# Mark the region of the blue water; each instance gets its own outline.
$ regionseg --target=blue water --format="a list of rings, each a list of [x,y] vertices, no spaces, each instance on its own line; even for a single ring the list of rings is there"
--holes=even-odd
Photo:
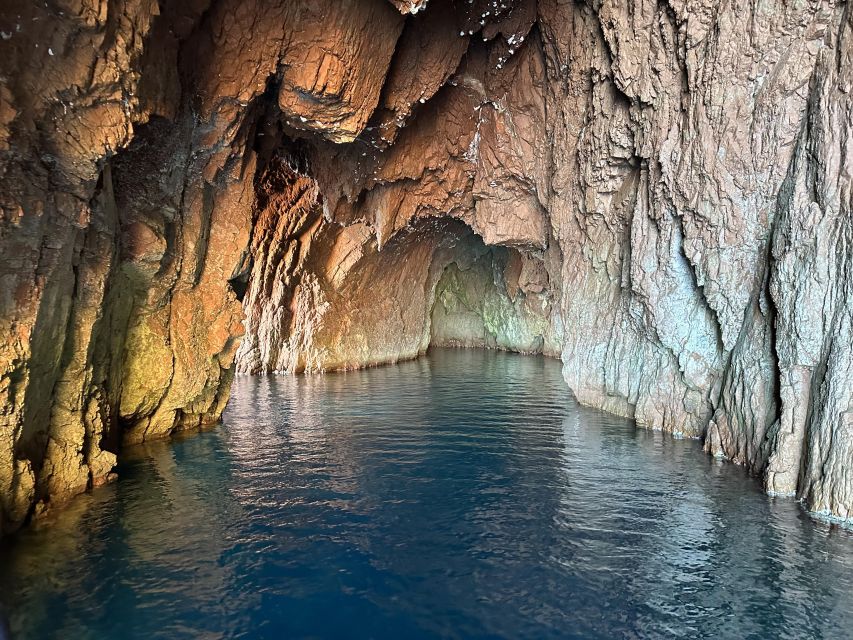
[[[318,377],[238,378],[223,425],[211,431],[135,450],[122,466],[120,482],[79,499],[0,553],[0,598],[18,638],[666,638],[843,638],[853,631],[853,532],[813,520],[792,501],[768,499],[740,468],[708,458],[696,443],[635,429],[629,422],[577,406],[566,390],[556,360],[480,351],[437,351],[427,358],[397,366]]]

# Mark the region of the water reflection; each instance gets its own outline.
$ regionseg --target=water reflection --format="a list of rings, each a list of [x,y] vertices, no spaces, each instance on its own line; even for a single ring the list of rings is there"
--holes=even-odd
[[[557,361],[478,351],[438,351],[429,358],[392,367],[314,377],[238,378],[224,426],[214,431],[138,450],[124,465],[121,482],[77,501],[44,528],[30,531],[0,556],[0,599],[11,610],[14,630],[24,638],[438,637],[732,637],[845,637],[853,607],[853,534],[811,519],[788,500],[768,500],[741,470],[706,457],[695,443],[635,429],[625,421],[577,406],[565,391]]]

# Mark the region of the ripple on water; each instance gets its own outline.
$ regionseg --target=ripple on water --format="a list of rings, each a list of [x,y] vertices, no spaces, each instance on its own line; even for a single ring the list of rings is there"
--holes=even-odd
[[[213,431],[139,448],[123,464],[120,483],[85,496],[51,518],[50,525],[27,531],[0,555],[0,597],[20,638],[270,638],[582,637],[849,638],[853,603],[853,532],[812,519],[789,500],[766,498],[740,468],[705,457],[697,443],[635,429],[626,421],[577,406],[567,393],[556,360],[489,352],[440,350],[423,359],[391,367],[313,377],[237,378],[223,426]]]

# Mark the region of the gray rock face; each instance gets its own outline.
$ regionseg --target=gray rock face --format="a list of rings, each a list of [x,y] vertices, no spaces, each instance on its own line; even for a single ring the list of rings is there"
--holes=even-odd
[[[853,515],[853,417],[850,410],[853,397],[853,335],[851,331],[853,291],[850,250],[853,239],[853,76],[853,13],[848,5],[844,22],[830,36],[831,47],[821,51],[810,83],[805,119],[785,181],[780,191],[770,247],[769,291],[776,313],[776,342],[780,405],[771,436],[773,447],[766,472],[767,491],[789,494],[799,491],[813,510],[849,518]]]
[[[14,0],[0,8],[0,511],[0,531],[12,530],[45,507],[110,478],[122,442],[136,442],[213,421],[222,413],[233,372],[310,371],[365,366],[415,357],[433,343],[532,351],[561,356],[567,383],[581,402],[634,418],[640,426],[703,439],[706,450],[763,477],[768,492],[801,497],[810,510],[853,519],[853,9],[845,1],[593,0],[320,0],[68,1],[58,8]]]

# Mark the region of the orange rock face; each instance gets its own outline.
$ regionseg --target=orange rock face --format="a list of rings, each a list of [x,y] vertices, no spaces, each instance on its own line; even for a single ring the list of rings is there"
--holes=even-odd
[[[48,4],[9,0],[0,9],[0,512],[0,532],[13,530],[45,507],[110,479],[121,446],[219,420],[233,374],[358,367],[415,357],[432,343],[512,349],[562,356],[566,381],[581,401],[637,419],[637,424],[706,439],[706,448],[764,475],[769,491],[800,494],[814,508],[842,518],[853,517],[851,327],[850,258],[853,13],[832,0],[775,8],[759,3],[573,3],[550,0],[64,0]]]

